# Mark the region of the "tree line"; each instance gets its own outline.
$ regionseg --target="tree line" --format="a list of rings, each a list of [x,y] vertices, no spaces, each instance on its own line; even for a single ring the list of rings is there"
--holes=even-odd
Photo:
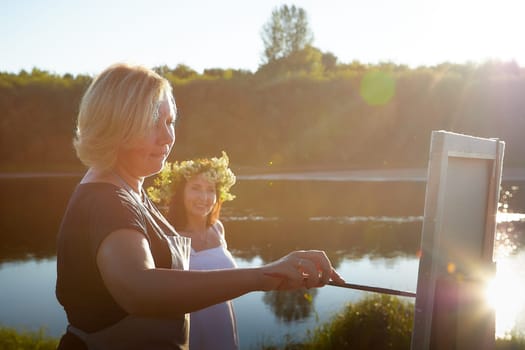
[[[286,168],[339,168],[426,167],[431,131],[441,129],[483,137],[500,138],[506,142],[505,165],[524,166],[525,139],[521,136],[525,128],[525,70],[513,62],[487,62],[483,64],[443,64],[432,67],[410,68],[389,63],[370,65],[358,63],[329,65],[323,59],[323,53],[309,46],[304,49],[264,65],[256,72],[228,69],[209,69],[200,74],[186,66],[180,65],[173,69],[166,66],[154,68],[172,83],[179,112],[176,130],[177,141],[170,160],[200,156],[219,155],[221,150],[227,151],[234,165],[239,166]],[[30,72],[0,73],[0,155],[3,169],[64,169],[81,168],[72,146],[76,115],[80,99],[92,78],[88,76],[56,75],[35,68]]]
[[[267,64],[254,73],[229,69],[209,69],[200,74],[181,64],[173,69],[165,66],[155,68],[172,83],[180,116],[176,128],[177,141],[170,159],[183,159],[195,156],[219,155],[221,150],[227,150],[234,165],[261,167],[342,168],[425,167],[427,163],[431,130],[441,129],[483,137],[500,138],[506,142],[505,165],[524,166],[525,139],[521,136],[525,128],[525,71],[513,62],[487,62],[483,64],[444,64],[433,67],[410,68],[391,64],[365,65],[357,62],[327,66],[322,61],[323,55],[313,47],[300,51],[302,59],[291,56]],[[80,168],[71,143],[80,99],[92,78],[88,76],[56,75],[36,69],[30,72],[0,73],[0,158],[4,169]]]
[[[436,66],[412,68],[387,62],[373,65],[358,62],[342,63],[331,52],[324,52],[313,46],[313,34],[309,27],[307,15],[303,8],[283,5],[273,10],[260,35],[265,48],[261,66],[254,72],[232,69],[205,69],[201,74],[185,65],[154,67],[156,71],[170,81],[174,90],[179,112],[176,146],[170,160],[202,156],[219,155],[221,150],[227,151],[234,166],[248,166],[260,168],[341,168],[426,167],[431,130],[441,129],[483,137],[494,137],[507,141],[505,165],[524,166],[525,139],[520,135],[525,128],[524,70],[514,62],[487,61],[481,64],[458,64],[444,63]],[[76,114],[80,99],[91,80],[90,76],[65,74],[61,76],[35,68],[30,72],[0,73],[0,169],[29,170],[69,169],[81,167],[72,148]]]

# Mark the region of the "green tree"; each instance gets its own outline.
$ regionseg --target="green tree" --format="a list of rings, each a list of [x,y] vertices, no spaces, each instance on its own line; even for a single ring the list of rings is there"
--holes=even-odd
[[[176,77],[182,79],[190,79],[195,78],[198,74],[197,72],[188,66],[183,64],[178,64],[175,69],[170,72]]]
[[[268,77],[277,76],[291,76],[295,74],[314,76],[319,76],[323,74],[325,68],[323,64],[323,53],[317,48],[308,45],[300,50],[295,51],[284,57],[273,60],[262,66],[260,68],[257,73],[260,76]]]
[[[326,71],[335,71],[337,67],[337,58],[334,54],[330,52],[327,52],[322,54],[321,61]]]
[[[261,34],[265,49],[264,52],[263,63],[268,63],[288,56],[292,53],[299,51],[312,44],[313,40],[313,35],[309,27],[306,11],[295,6],[282,5],[281,7],[272,11],[272,15],[268,22],[264,25]]]

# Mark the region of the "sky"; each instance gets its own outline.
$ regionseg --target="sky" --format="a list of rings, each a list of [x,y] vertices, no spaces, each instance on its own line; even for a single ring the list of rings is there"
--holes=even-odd
[[[459,63],[482,63],[488,60],[515,61],[521,66],[525,66],[525,1],[521,0],[297,0],[293,1],[271,0],[7,0],[0,0],[0,72],[18,73],[22,69],[29,71],[35,67],[57,74],[96,74],[115,62],[126,62],[142,64],[151,67],[163,65],[174,68],[179,64],[184,64],[200,73],[207,68],[229,68],[256,71],[261,64],[264,48],[261,36],[262,27],[270,18],[272,11],[285,4],[305,9],[314,38],[313,46],[335,55],[340,63],[350,63],[355,60],[365,64],[391,62],[411,67],[436,65],[444,62]]]

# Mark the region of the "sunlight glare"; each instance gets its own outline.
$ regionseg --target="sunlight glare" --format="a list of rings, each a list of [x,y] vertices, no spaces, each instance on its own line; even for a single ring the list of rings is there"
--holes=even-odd
[[[521,255],[521,259],[503,259],[498,262],[496,276],[488,285],[486,292],[487,301],[491,307],[495,309],[496,313],[496,338],[503,338],[507,337],[514,327],[519,315],[525,311],[525,296],[523,292],[525,285],[523,277],[519,275],[519,260],[523,260],[525,255]]]
[[[465,62],[470,61],[481,62],[487,60],[517,60],[520,64],[525,53],[523,46],[518,44],[516,33],[520,32],[521,14],[524,9],[524,2],[517,0],[494,0],[484,1],[466,0],[462,1],[444,0],[439,2],[432,2],[432,12],[429,28],[427,35],[431,38],[430,42],[436,42],[441,41],[446,43],[446,49],[442,51],[442,60],[446,61]]]

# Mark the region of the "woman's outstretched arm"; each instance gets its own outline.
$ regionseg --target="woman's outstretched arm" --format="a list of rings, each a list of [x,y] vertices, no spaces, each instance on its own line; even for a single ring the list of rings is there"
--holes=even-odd
[[[258,267],[205,271],[187,271],[156,268],[147,239],[140,232],[129,230],[117,230],[106,237],[99,247],[97,255],[97,264],[101,275],[108,290],[119,305],[130,314],[143,315],[172,315],[190,312],[227,300],[233,299],[249,292],[256,291],[284,290],[319,287],[325,285],[331,280],[342,283],[342,279],[332,267],[324,252],[320,251],[297,251],[269,264]]]

